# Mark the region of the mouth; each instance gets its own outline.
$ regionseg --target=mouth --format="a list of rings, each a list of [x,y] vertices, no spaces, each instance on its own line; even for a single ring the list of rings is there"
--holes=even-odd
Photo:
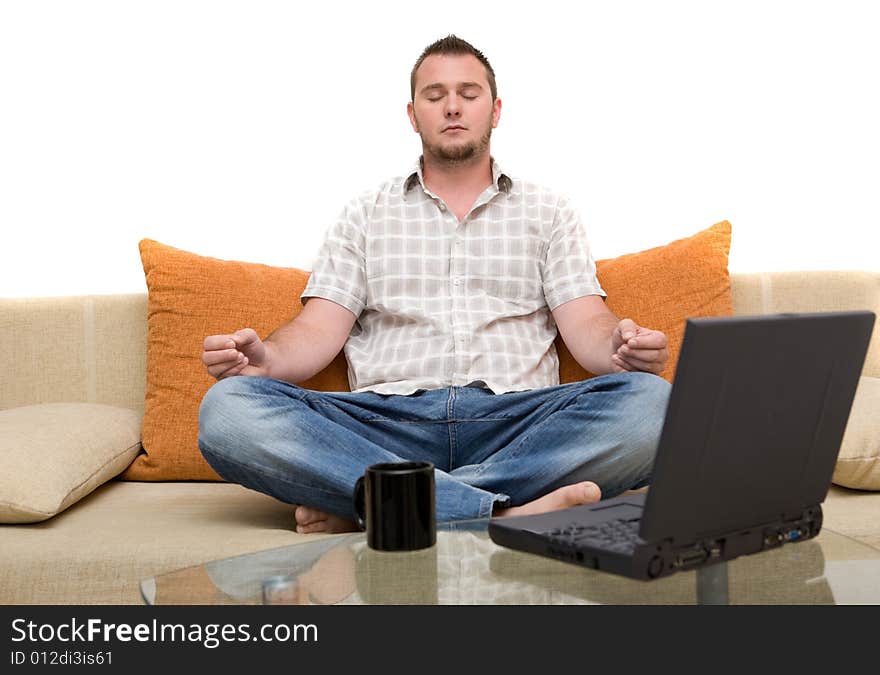
[[[459,131],[466,130],[465,126],[455,124],[454,125],[450,125],[444,128],[441,133],[445,133],[451,131]]]

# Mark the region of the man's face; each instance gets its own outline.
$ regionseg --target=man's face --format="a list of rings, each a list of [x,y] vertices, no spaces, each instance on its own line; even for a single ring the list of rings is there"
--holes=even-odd
[[[493,102],[485,68],[473,55],[431,55],[424,60],[417,71],[414,99],[406,108],[413,128],[421,136],[424,153],[441,162],[450,163],[464,162],[488,152],[491,130],[497,126],[501,108],[501,100],[497,99]]]

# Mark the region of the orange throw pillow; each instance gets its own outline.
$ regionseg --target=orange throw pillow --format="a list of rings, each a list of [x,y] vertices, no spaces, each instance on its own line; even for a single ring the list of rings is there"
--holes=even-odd
[[[148,292],[147,375],[142,440],[144,450],[121,476],[125,480],[221,480],[202,457],[198,447],[198,409],[205,393],[215,381],[208,373],[201,361],[203,339],[208,335],[229,333],[250,326],[263,338],[300,312],[300,297],[310,274],[303,270],[224,260],[201,256],[144,238],[139,246]],[[301,385],[316,390],[348,391],[347,368],[344,357],[340,354],[326,370]]]
[[[731,224],[724,220],[691,236],[648,250],[597,261],[597,277],[607,296],[607,306],[620,318],[630,318],[643,327],[664,331],[669,341],[669,361],[661,376],[672,382],[684,333],[685,319],[692,317],[733,315],[728,259],[731,239]],[[560,361],[560,381],[564,383],[579,381],[593,376],[579,366],[558,337],[556,343]]]

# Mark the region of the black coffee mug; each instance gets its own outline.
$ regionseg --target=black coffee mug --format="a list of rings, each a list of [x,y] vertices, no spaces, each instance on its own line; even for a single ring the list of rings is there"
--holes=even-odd
[[[372,549],[386,551],[409,551],[432,547],[436,542],[436,521],[434,465],[426,461],[408,461],[370,465],[356,483],[353,498],[358,525],[367,532],[367,544]]]

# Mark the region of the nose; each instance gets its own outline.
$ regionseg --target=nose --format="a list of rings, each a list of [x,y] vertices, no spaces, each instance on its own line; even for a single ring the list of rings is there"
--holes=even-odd
[[[456,118],[460,117],[461,111],[458,99],[456,95],[451,95],[447,97],[447,102],[445,114],[446,118]]]

